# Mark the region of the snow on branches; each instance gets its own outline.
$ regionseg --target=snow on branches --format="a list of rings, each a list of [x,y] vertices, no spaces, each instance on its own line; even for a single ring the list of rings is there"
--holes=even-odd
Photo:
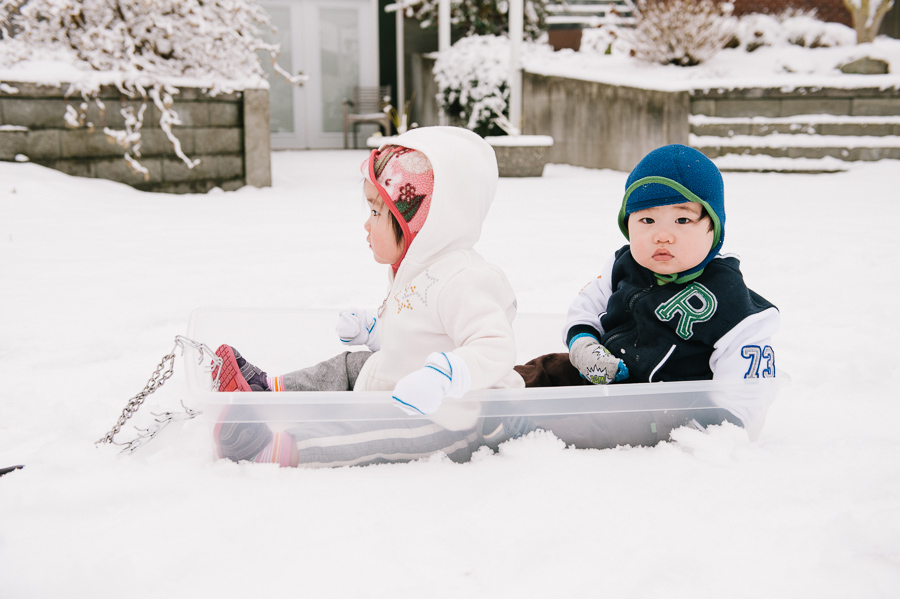
[[[36,52],[76,67],[71,72],[82,74],[70,83],[69,95],[81,95],[84,101],[77,110],[70,106],[65,121],[72,126],[84,125],[87,102],[93,101],[102,109],[99,93],[102,84],[114,84],[124,96],[141,100],[140,109],[122,108],[126,124],[124,130],[104,130],[123,147],[126,159],[137,171],[147,173],[140,163],[140,132],[147,103],[152,102],[160,113],[160,125],[180,158],[191,168],[198,163],[185,156],[172,128],[181,123],[173,107],[179,84],[205,88],[210,95],[263,85],[265,77],[256,52],[270,54],[274,65],[278,46],[264,42],[260,27],[272,28],[267,13],[253,0],[0,0],[0,65],[7,66],[33,59]]]
[[[637,0],[635,10],[637,21],[634,31],[621,30],[621,38],[628,46],[632,55],[647,62],[685,66],[694,66],[712,57],[732,39],[736,20],[731,17],[732,5],[714,0]]]

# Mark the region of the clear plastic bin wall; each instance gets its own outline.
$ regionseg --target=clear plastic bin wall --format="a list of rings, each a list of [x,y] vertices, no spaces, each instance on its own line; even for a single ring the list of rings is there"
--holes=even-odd
[[[778,388],[791,380],[781,372],[776,379],[725,382],[701,381],[473,391],[461,399],[448,399],[438,412],[426,418],[450,429],[491,426],[499,418],[549,430],[571,446],[601,448],[622,445],[651,445],[668,438],[669,431],[680,426],[704,427],[728,421],[746,428],[751,438],[756,439]],[[254,310],[203,308],[191,313],[187,336],[214,349],[224,342],[238,349],[250,362],[275,375],[307,367],[345,351],[333,331],[338,312],[329,310]],[[406,419],[386,392],[315,392],[237,393],[214,392],[209,371],[198,362],[197,353],[188,349],[184,358],[190,407],[202,411],[201,417],[209,422],[244,421],[265,422],[274,428],[284,428],[306,422],[356,422]],[[563,316],[523,315],[516,318],[518,364],[540,355],[565,350],[561,338]]]

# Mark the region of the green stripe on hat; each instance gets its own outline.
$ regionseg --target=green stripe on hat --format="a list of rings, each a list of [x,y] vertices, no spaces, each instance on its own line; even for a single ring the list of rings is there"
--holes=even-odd
[[[704,207],[707,213],[712,220],[714,227],[714,240],[711,247],[716,247],[721,239],[722,226],[718,215],[707,202],[695,194],[685,186],[669,178],[658,176],[650,176],[638,180],[631,184],[626,190],[619,213],[618,222],[620,230],[626,238],[630,241],[627,225],[627,204],[629,196],[639,187],[650,184],[660,184],[673,189],[689,201],[698,203]]]

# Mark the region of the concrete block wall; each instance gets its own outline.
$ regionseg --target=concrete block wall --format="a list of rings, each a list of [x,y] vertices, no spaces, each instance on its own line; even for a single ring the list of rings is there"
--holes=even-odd
[[[170,141],[159,127],[159,113],[150,100],[144,115],[140,163],[150,171],[147,175],[133,170],[123,158],[124,150],[103,132],[104,127],[122,129],[125,122],[120,110],[128,104],[138,111],[141,101],[128,98],[113,87],[103,88],[100,94],[103,110],[93,100],[87,104],[86,127],[71,128],[63,120],[67,105],[77,109],[83,101],[80,96],[65,97],[66,85],[58,87],[21,83],[4,82],[7,86],[0,89],[0,160],[11,161],[25,155],[30,161],[76,176],[110,179],[147,191],[175,193],[202,193],[216,187],[231,191],[248,184],[259,187],[271,185],[268,90],[250,90],[211,97],[196,89],[182,89],[176,94],[174,108],[183,124],[172,127],[187,157],[201,161],[192,170],[177,156]]]
[[[800,87],[788,90],[772,88],[693,90],[691,94],[691,114],[725,118],[746,117],[767,117],[774,118],[813,114],[825,114],[856,117],[900,116],[900,88],[895,87],[843,88]]]
[[[692,92],[691,111],[692,145],[714,160],[728,157],[728,170],[749,170],[760,168],[808,172],[808,168],[839,170],[833,161],[828,165],[815,165],[811,161],[827,158],[845,161],[868,161],[900,158],[900,88],[884,86],[853,89],[802,87],[786,90],[771,88],[716,90],[696,90]],[[753,161],[759,156],[779,158],[802,158],[810,164],[783,164],[779,167]]]
[[[650,151],[660,146],[675,143],[687,144],[689,136],[690,97],[687,91],[669,92],[632,88],[525,72],[523,84],[523,133],[553,136],[554,144],[548,160],[552,163],[563,163],[592,168],[606,168],[629,171]]]

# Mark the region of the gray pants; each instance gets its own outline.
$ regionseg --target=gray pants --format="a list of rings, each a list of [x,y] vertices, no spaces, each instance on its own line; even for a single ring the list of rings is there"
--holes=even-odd
[[[296,371],[283,375],[282,380],[286,391],[352,391],[363,365],[373,353],[368,351],[360,351],[358,352],[346,352],[308,368]]]
[[[480,428],[460,431],[449,431],[429,420],[402,418],[398,409],[398,420],[389,421],[319,422],[298,423],[287,430],[294,438],[297,445],[300,467],[335,467],[412,461],[441,451],[456,462],[467,462],[475,450],[484,443],[480,433]],[[310,367],[283,375],[284,391],[352,391],[361,369],[373,352],[360,351],[344,353]]]

